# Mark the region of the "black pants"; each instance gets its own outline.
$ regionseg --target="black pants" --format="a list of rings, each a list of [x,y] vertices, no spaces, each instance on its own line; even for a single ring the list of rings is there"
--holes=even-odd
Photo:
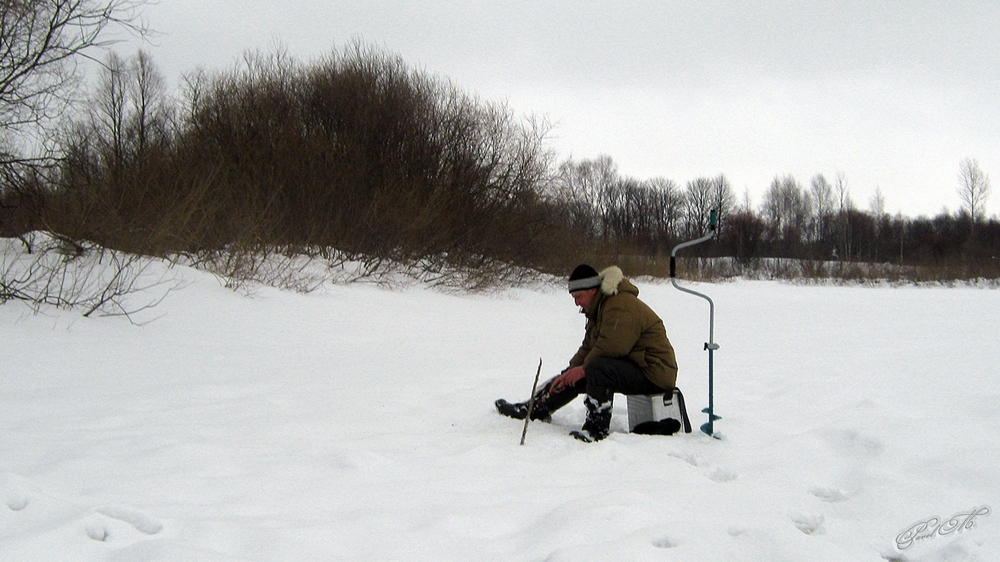
[[[554,378],[547,381],[537,393],[538,407],[549,414],[566,405],[580,394],[585,393],[599,402],[612,402],[614,393],[629,395],[658,394],[666,392],[646,378],[639,366],[627,359],[601,357],[594,359],[584,367],[585,376],[572,387],[566,387],[554,393],[549,393]]]

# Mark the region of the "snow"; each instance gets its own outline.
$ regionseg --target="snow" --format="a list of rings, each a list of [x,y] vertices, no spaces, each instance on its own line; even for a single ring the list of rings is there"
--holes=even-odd
[[[443,294],[415,284],[389,290],[365,284],[328,285],[306,295],[262,287],[248,297],[226,289],[211,275],[178,266],[165,272],[183,286],[137,318],[99,317],[46,307],[35,311],[15,301],[0,307],[0,337],[3,343],[0,401],[0,561],[129,561],[482,560],[527,561],[634,560],[695,561],[991,561],[1000,559],[1000,429],[997,328],[1000,300],[995,289],[807,286],[763,281],[694,285],[716,302],[715,401],[719,441],[697,432],[669,437],[628,435],[624,397],[615,400],[611,437],[589,445],[567,436],[584,421],[581,400],[556,413],[551,424],[532,423],[520,447],[521,422],[496,415],[493,400],[526,398],[540,357],[544,379],[561,371],[583,337],[583,320],[561,288],[541,287],[487,295]],[[665,283],[639,279],[641,298],[662,314],[681,365],[679,379],[695,428],[706,422],[708,304]],[[896,546],[910,528],[930,520],[929,530],[905,549]],[[962,522],[935,526],[963,513]]]

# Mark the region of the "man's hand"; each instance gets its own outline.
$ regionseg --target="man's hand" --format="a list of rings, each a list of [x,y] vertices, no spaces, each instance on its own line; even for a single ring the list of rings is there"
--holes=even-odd
[[[585,372],[583,366],[577,366],[566,370],[560,375],[554,379],[549,391],[549,393],[561,391],[563,388],[575,386],[579,381],[585,377]]]

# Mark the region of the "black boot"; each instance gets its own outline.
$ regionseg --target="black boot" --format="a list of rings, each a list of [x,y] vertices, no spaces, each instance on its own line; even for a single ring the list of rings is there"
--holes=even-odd
[[[571,432],[571,435],[577,439],[589,443],[599,441],[607,437],[610,432],[610,425],[612,414],[612,399],[602,401],[589,395],[584,400],[587,411],[587,416],[582,428],[580,431]]]
[[[550,422],[552,413],[569,403],[586,389],[586,383],[584,379],[571,387],[564,387],[558,391],[550,392],[551,387],[554,379],[550,379],[536,393],[531,415],[531,419]],[[502,415],[521,420],[527,418],[528,402],[511,403],[503,399],[499,399],[495,401],[496,410]]]
[[[515,403],[511,403],[502,398],[495,401],[495,406],[498,412],[502,415],[516,419],[521,420],[525,419],[528,414],[528,402]],[[539,420],[547,422],[551,421],[551,415],[545,410],[539,407],[537,402],[532,408],[531,416],[532,420]]]

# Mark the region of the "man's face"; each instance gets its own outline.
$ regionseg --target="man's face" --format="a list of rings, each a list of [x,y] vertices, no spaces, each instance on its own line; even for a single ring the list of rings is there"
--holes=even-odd
[[[584,313],[590,313],[592,304],[596,297],[598,290],[598,288],[576,291],[571,293],[574,299],[576,306],[581,307]]]

